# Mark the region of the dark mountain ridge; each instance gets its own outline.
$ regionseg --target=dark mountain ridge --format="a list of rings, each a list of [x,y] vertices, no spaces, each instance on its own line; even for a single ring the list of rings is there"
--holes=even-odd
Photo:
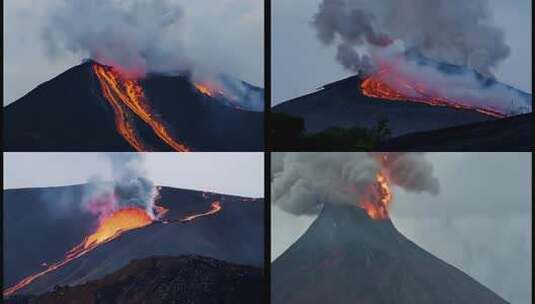
[[[78,304],[107,303],[113,304],[127,303],[131,304],[140,303],[154,304],[159,303],[200,303],[205,304],[214,303],[262,303],[264,295],[263,269],[242,265],[233,264],[210,258],[198,256],[181,256],[179,257],[153,257],[131,261],[124,267],[98,280],[72,287],[58,287],[53,291],[37,297],[26,297],[18,300],[9,300],[5,303],[19,304],[42,303],[74,303]]]
[[[456,268],[435,257],[406,238],[398,232],[390,220],[371,220],[364,210],[358,207],[326,204],[320,215],[297,241],[272,263],[272,280],[271,293],[272,303],[372,303],[376,304],[385,303],[417,304],[422,303],[507,303],[497,295]]]
[[[41,84],[20,99],[4,107],[4,131],[5,147],[7,151],[132,151],[133,149],[116,130],[114,111],[101,92],[100,85],[92,69],[93,61],[86,61]],[[195,151],[259,151],[263,149],[263,113],[239,109],[228,106],[233,103],[221,97],[211,97],[203,94],[195,88],[189,76],[171,76],[151,74],[140,81],[151,108],[173,135],[177,139]],[[140,136],[155,151],[169,151],[170,147],[164,144],[141,119],[133,114],[134,125]],[[245,91],[238,98],[248,98],[247,92],[263,96],[263,89],[235,80]]]

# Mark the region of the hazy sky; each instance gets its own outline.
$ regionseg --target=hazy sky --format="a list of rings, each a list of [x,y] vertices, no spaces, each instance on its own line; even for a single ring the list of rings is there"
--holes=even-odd
[[[263,153],[165,153],[141,153],[145,160],[145,167],[149,176],[157,185],[216,192],[220,193],[253,197],[264,197],[264,168]],[[4,153],[4,189],[15,188],[57,186],[84,183],[91,177],[100,176],[108,180],[111,176],[111,168],[108,158],[99,153]]]
[[[316,37],[316,34],[310,23],[321,0],[294,0],[290,1],[274,0],[272,4],[272,105],[303,95],[323,85],[351,75],[351,73],[343,69],[335,59],[336,50],[334,46],[328,47],[322,45]],[[511,49],[511,54],[500,66],[496,73],[496,77],[500,81],[531,93],[531,0],[512,0],[508,1],[490,0],[495,23],[505,31],[506,41]]]
[[[532,199],[531,186],[531,153],[434,153],[425,155],[433,164],[435,175],[440,181],[440,193],[436,195],[408,193],[395,186],[391,212],[392,221],[399,231],[417,244],[438,257],[459,268],[512,303],[531,303],[531,203]],[[297,217],[272,206],[272,225],[271,229],[272,245],[272,261],[283,252],[303,234],[314,218],[305,216]]]
[[[179,0],[169,0],[167,1],[181,4],[183,13],[180,31],[177,35],[181,35],[188,55],[193,56],[219,71],[263,87],[263,40],[263,12],[263,1],[235,0],[222,0],[218,1],[200,0],[195,1]],[[43,32],[54,6],[66,0],[4,0],[4,86],[5,92],[3,104],[6,105],[21,97],[41,83],[80,63],[88,54],[63,52],[58,56],[50,57]]]

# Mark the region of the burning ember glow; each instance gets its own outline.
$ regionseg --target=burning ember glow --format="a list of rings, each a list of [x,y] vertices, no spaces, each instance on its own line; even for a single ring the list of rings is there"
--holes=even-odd
[[[154,220],[142,209],[130,207],[121,209],[101,219],[98,227],[95,232],[88,236],[78,245],[67,252],[63,260],[57,262],[49,265],[45,263],[41,264],[47,267],[45,270],[31,275],[25,278],[13,286],[8,288],[3,291],[3,296],[8,296],[27,286],[35,280],[53,271],[86,254],[101,245],[109,242],[117,238],[122,234],[127,231],[140,228],[151,224]]]
[[[116,119],[116,126],[118,131],[132,147],[138,151],[146,151],[146,148],[137,135],[130,117],[128,117],[125,106],[129,109],[152,128],[156,135],[176,151],[182,152],[189,151],[188,147],[173,138],[162,122],[158,121],[157,117],[151,113],[151,110],[147,102],[142,88],[138,81],[131,79],[123,79],[118,72],[111,68],[96,64],[93,64],[93,70],[99,81],[104,97],[111,105],[115,113]]]
[[[460,109],[474,110],[487,115],[498,118],[502,118],[507,115],[489,107],[477,106],[472,106],[467,103],[454,100],[428,87],[423,83],[406,76],[402,73],[398,73],[395,69],[386,68],[382,68],[370,76],[361,83],[361,90],[364,95],[369,97],[397,101],[410,101],[422,103],[434,106],[445,106]]]
[[[365,209],[368,214],[370,218],[377,220],[388,219],[388,207],[392,200],[392,194],[390,188],[389,183],[385,175],[380,172],[377,176],[377,182],[370,187],[369,191],[366,198],[362,199],[359,207]]]

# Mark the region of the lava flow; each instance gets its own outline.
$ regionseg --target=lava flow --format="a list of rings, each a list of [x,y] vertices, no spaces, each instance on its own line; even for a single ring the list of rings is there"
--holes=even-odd
[[[389,183],[385,175],[380,172],[377,175],[376,183],[371,185],[365,198],[361,199],[360,202],[359,207],[365,209],[371,219],[379,220],[388,219],[388,207],[392,200],[392,194],[390,188]]]
[[[3,296],[8,296],[13,294],[19,290],[25,287],[35,280],[53,271],[86,254],[99,246],[107,243],[117,238],[123,233],[127,231],[144,227],[151,224],[154,220],[144,210],[139,208],[130,207],[118,210],[106,217],[102,218],[95,232],[88,236],[79,244],[67,252],[62,260],[52,264],[48,265],[46,269],[40,272],[31,275],[25,278],[13,286],[8,288],[3,291]]]
[[[402,101],[410,101],[428,104],[434,106],[445,106],[460,109],[474,110],[487,115],[498,118],[504,118],[506,115],[494,109],[467,105],[464,103],[452,100],[446,96],[442,96],[431,89],[426,87],[425,84],[409,78],[396,72],[394,69],[382,68],[364,80],[361,84],[361,90],[364,95],[369,97],[389,100]]]
[[[98,79],[105,98],[112,106],[115,112],[116,118],[116,125],[119,133],[138,151],[144,151],[145,149],[143,145],[135,133],[133,125],[127,121],[125,113],[121,105],[125,105],[127,107],[141,119],[150,126],[156,135],[175,150],[181,152],[189,151],[188,147],[174,139],[164,125],[151,113],[151,109],[148,105],[142,88],[138,81],[131,79],[123,79],[118,72],[112,68],[94,64],[93,70]]]
[[[178,220],[167,220],[161,221],[165,224],[174,223],[187,223],[192,221],[201,217],[212,215],[219,212],[222,208],[221,204],[219,201],[215,201],[211,203],[210,208],[209,210],[203,213],[191,215]]]

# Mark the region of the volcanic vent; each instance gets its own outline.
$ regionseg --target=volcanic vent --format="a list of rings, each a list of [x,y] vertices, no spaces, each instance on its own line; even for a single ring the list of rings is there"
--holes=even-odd
[[[349,205],[325,204],[320,214],[305,233],[285,252],[272,263],[272,303],[405,303],[409,304],[428,303],[508,303],[461,271],[430,254],[403,236],[394,226],[389,218],[373,219],[369,216],[365,209]]]

